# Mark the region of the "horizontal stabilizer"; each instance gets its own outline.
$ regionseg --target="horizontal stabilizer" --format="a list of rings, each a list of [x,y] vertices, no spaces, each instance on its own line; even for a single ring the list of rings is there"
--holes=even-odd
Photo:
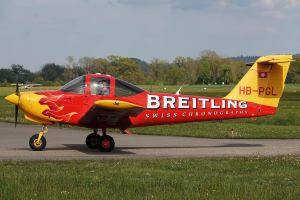
[[[264,64],[269,65],[267,64],[283,63],[295,61],[293,59],[289,58],[283,58],[267,57],[262,57],[257,61],[256,62],[258,64]],[[249,62],[251,63],[246,63],[247,66],[252,66],[255,62]]]
[[[275,57],[270,56],[270,57],[268,56],[264,56],[266,57],[262,57],[257,60],[257,63],[260,64],[267,64],[282,63],[294,61],[292,58],[282,57],[277,57],[273,56]]]

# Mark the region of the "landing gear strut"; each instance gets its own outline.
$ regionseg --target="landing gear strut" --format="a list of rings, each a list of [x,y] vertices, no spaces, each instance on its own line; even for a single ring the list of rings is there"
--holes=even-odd
[[[29,143],[30,146],[33,151],[40,151],[44,150],[44,149],[46,146],[46,140],[44,136],[44,134],[48,132],[48,128],[45,126],[43,126],[41,131],[37,134],[34,135],[30,138]]]
[[[114,139],[110,136],[106,134],[106,129],[104,128],[102,128],[102,136],[101,136],[97,133],[98,131],[98,129],[94,129],[94,132],[88,135],[86,139],[86,144],[88,148],[94,149],[98,148],[99,151],[104,152],[110,152],[114,149],[115,145]]]

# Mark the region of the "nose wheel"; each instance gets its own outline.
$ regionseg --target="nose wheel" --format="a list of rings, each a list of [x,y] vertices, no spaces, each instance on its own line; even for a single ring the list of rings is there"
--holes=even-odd
[[[114,149],[115,145],[115,143],[114,139],[110,136],[106,134],[106,129],[102,129],[102,136],[100,136],[97,132],[99,131],[96,129],[94,129],[94,132],[88,135],[86,139],[86,144],[88,148],[93,149],[97,149],[102,152],[110,152]]]
[[[42,129],[43,130],[38,133],[40,134],[36,134],[31,137],[29,141],[29,145],[32,150],[35,151],[41,151],[45,149],[46,145],[46,138],[44,136],[45,133],[47,133],[48,129],[46,126],[43,126]]]

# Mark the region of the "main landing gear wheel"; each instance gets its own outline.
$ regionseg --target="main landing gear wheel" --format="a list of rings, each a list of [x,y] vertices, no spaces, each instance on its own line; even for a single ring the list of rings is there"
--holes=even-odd
[[[107,135],[103,135],[103,137],[102,135],[98,141],[98,147],[99,151],[104,152],[111,152],[114,148],[115,144],[114,140],[111,136]]]
[[[46,140],[44,136],[41,136],[40,140],[39,138],[39,134],[36,134],[34,135],[30,138],[29,143],[30,146],[33,151],[40,151],[44,150],[44,149],[46,146]]]
[[[99,135],[96,133],[93,133],[89,134],[86,138],[86,143],[87,147],[91,149],[95,149],[97,148],[98,140],[100,140],[100,135]]]

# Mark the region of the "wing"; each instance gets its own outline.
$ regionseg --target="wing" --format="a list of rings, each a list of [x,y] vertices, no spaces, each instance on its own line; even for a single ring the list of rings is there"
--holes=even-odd
[[[93,107],[80,119],[79,123],[85,126],[90,127],[105,127],[125,129],[131,126],[131,123],[129,117],[132,116],[136,116],[142,112],[145,108],[143,106],[125,101],[117,100],[100,100],[95,102]]]

